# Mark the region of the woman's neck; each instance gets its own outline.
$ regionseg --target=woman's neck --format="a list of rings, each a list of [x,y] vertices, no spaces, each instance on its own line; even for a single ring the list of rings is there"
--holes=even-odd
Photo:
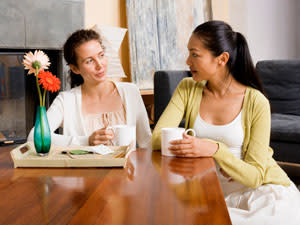
[[[207,90],[213,94],[213,95],[221,97],[221,96],[225,96],[227,94],[231,87],[232,83],[234,79],[231,74],[229,74],[221,78],[215,79],[211,79],[207,81],[206,86]]]
[[[214,96],[218,98],[221,98],[230,95],[240,94],[244,93],[245,89],[245,86],[236,81],[232,75],[230,74],[228,74],[221,79],[212,79],[208,81],[207,80],[206,87],[207,91]]]
[[[97,84],[86,84],[84,83],[81,88],[82,94],[82,95],[87,96],[93,98],[97,98],[101,99],[105,97],[113,94],[116,90],[115,84],[112,81],[106,80],[102,82]]]

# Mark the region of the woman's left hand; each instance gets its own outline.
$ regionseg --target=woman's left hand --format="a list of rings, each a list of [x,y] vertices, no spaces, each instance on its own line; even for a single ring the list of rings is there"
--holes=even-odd
[[[183,134],[183,139],[179,140],[175,140],[170,142],[171,146],[169,148],[172,154],[173,154],[180,157],[210,157],[214,155],[218,148],[218,144],[210,142],[206,140],[192,136],[185,134]]]

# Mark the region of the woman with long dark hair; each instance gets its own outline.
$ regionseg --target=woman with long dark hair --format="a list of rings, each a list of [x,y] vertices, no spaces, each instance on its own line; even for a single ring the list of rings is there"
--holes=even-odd
[[[190,69],[193,77],[182,80],[176,89],[167,107],[160,118],[153,132],[152,143],[153,149],[161,149],[161,128],[178,126],[181,120],[185,118],[185,128],[193,128],[196,132],[196,137],[184,134],[183,139],[170,142],[169,150],[178,157],[213,157],[216,162],[217,172],[224,194],[231,219],[233,224],[300,224],[300,193],[282,169],[277,164],[272,157],[274,151],[269,147],[271,122],[270,105],[264,94],[263,88],[254,68],[246,40],[241,33],[233,31],[229,25],[221,21],[209,21],[198,26],[193,32],[188,43],[189,55],[186,62]]]

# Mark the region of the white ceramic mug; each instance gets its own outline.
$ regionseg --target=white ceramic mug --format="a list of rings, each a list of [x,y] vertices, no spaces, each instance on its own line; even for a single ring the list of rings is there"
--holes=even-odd
[[[105,129],[110,129],[113,131],[114,135],[112,142],[113,145],[116,146],[127,146],[133,143],[133,146],[136,146],[136,128],[135,126],[127,125],[116,125],[108,127]]]
[[[162,155],[167,156],[175,156],[168,150],[171,141],[176,140],[183,139],[183,133],[185,133],[192,132],[192,136],[195,136],[196,132],[192,129],[191,128],[186,130],[184,128],[180,128],[176,127],[177,128],[162,128],[161,131],[161,149]]]

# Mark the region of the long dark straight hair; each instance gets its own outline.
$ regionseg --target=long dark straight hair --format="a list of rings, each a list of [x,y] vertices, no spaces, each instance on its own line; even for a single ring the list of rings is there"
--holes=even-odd
[[[105,48],[102,43],[102,39],[100,35],[94,30],[90,29],[80,29],[71,34],[66,41],[63,47],[64,51],[64,57],[68,65],[73,64],[71,65],[77,66],[77,58],[75,50],[78,47],[82,44],[92,40],[98,40],[103,50],[105,50]],[[69,77],[70,83],[72,88],[80,85],[84,83],[84,81],[81,75],[73,73],[71,69],[69,72]]]
[[[257,73],[252,60],[246,39],[241,33],[233,31],[230,25],[222,21],[208,21],[196,27],[192,34],[201,40],[205,48],[207,49],[216,57],[224,52],[228,52],[230,57],[227,63],[228,70],[236,80],[242,84],[252,87],[260,91],[265,94],[261,81]]]

